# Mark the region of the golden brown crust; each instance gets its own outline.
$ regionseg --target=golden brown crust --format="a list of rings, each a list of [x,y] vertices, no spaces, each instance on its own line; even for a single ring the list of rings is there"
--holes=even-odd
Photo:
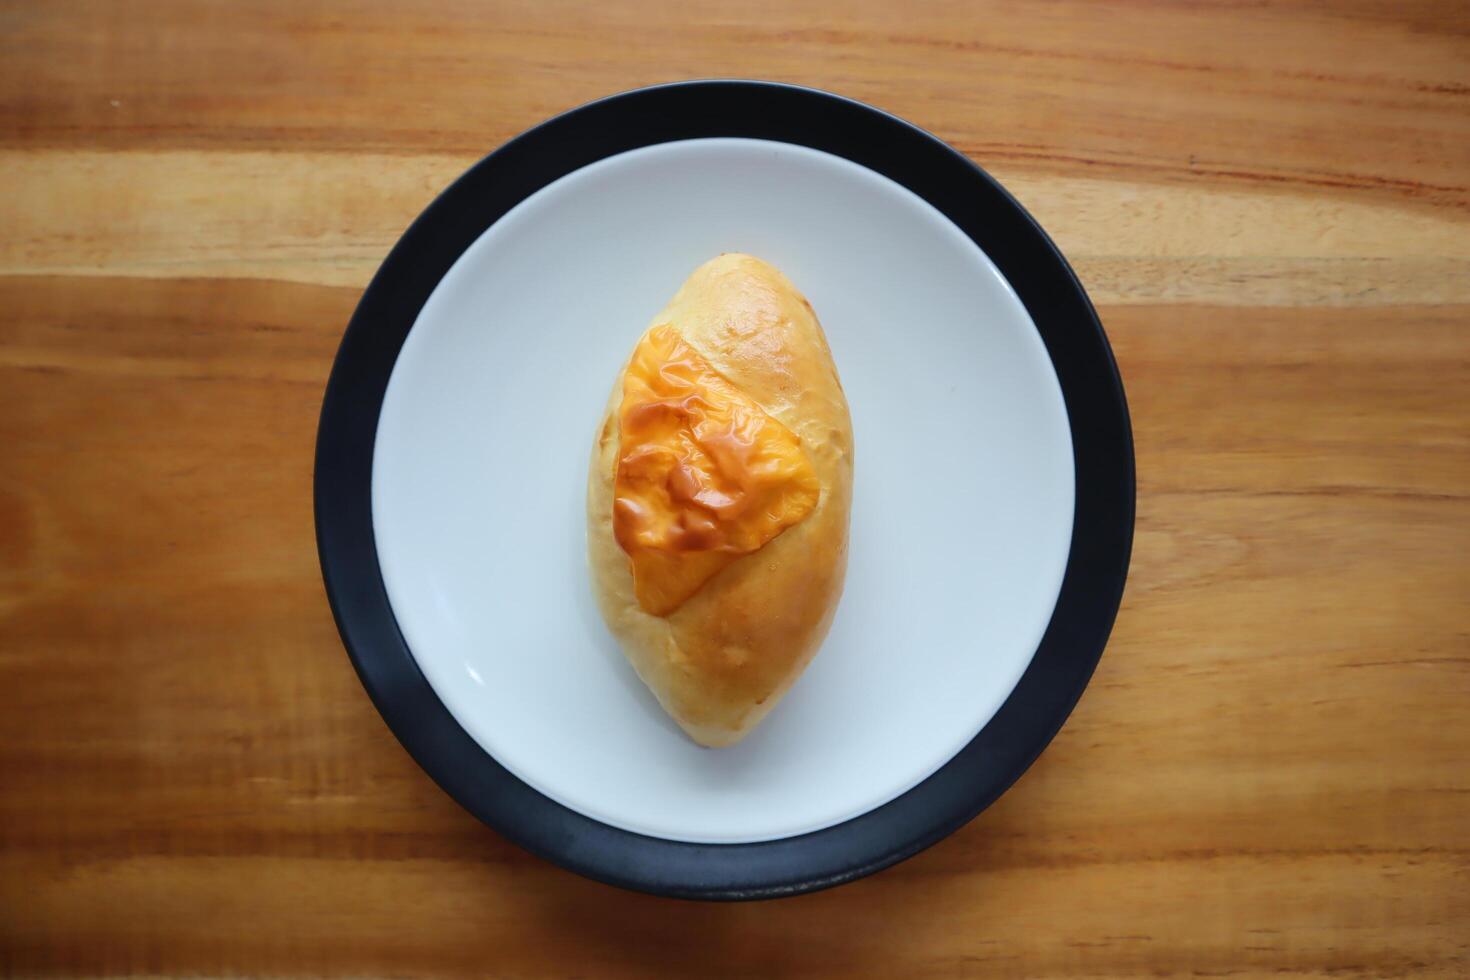
[[[652,616],[639,605],[627,556],[613,534],[613,485],[620,445],[618,411],[624,390],[620,371],[593,452],[588,495],[589,559],[601,612],[638,673],[674,719],[700,744],[720,746],[736,743],[765,716],[805,668],[829,628],[845,576],[852,471],[851,426],[845,398],[823,333],[809,304],[777,269],[748,255],[726,253],[697,269],[652,324],[669,324],[722,375],[797,436],[820,481],[821,494],[815,509],[799,523],[723,569],[667,617]]]

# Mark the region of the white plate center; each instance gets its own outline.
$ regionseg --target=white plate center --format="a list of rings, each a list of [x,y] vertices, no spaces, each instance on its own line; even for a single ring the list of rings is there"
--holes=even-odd
[[[785,143],[710,138],[647,147],[581,169],[528,198],[480,237],[447,274],[423,308],[397,360],[381,411],[371,491],[376,542],[393,612],[423,673],[460,724],[497,760],[544,794],[599,820],[643,834],[701,842],[757,841],[799,834],[841,822],[893,799],[941,766],[988,722],[1023,673],[1052,614],[1068,552],[1074,505],[1072,448],[1061,392],[1047,354],[1026,311],[991,261],[946,218],[904,187],[842,158]],[[647,323],[695,267],[722,251],[747,251],[777,265],[808,296],[825,328],[851,405],[855,436],[855,491],[848,581],[833,630],[810,669],[758,730],[732,750],[702,750],[678,732],[627,666],[596,612],[586,567],[584,501],[590,446],[613,379]]]

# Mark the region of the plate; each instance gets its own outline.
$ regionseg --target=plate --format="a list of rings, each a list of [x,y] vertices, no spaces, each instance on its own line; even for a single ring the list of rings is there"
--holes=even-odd
[[[418,763],[466,808],[527,849],[598,880],[654,893],[697,898],[765,898],[839,884],[911,855],[972,818],[1017,779],[1064,722],[1099,658],[1121,598],[1133,527],[1133,457],[1124,393],[1100,323],[1065,261],[1013,198],[963,156],[895,117],[828,93],[769,83],[721,81],[667,85],[614,96],[559,116],[495,151],[442,194],[402,237],[368,288],[345,334],[324,400],[315,476],[318,543],[329,597],[348,652],[383,717]],[[702,750],[682,735],[639,682],[598,617],[586,568],[584,501],[589,450],[615,375],[646,324],[694,267],[721,251],[749,251],[779,266],[809,298],[823,323],[852,408],[856,469],[848,582],[831,634],[809,670],[761,727],[731,750]]]

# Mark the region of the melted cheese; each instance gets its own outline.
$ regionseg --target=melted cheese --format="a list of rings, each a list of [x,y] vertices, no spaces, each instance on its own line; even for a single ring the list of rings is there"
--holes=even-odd
[[[723,377],[667,323],[652,327],[639,342],[626,371],[619,417],[622,438],[614,484],[613,527],[617,542],[630,558],[638,601],[650,614],[664,616],[675,610],[725,566],[758,549],[811,513],[820,497],[820,482],[796,435]]]

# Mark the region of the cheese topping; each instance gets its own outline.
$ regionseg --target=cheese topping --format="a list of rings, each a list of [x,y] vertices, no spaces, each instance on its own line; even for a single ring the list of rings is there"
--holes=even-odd
[[[669,323],[651,328],[640,341],[625,373],[620,414],[621,441],[614,485],[613,525],[616,541],[630,557],[638,602],[649,614],[663,616],[673,612],[725,566],[757,550],[815,510],[821,486],[797,436],[716,371],[709,362],[685,342]]]

